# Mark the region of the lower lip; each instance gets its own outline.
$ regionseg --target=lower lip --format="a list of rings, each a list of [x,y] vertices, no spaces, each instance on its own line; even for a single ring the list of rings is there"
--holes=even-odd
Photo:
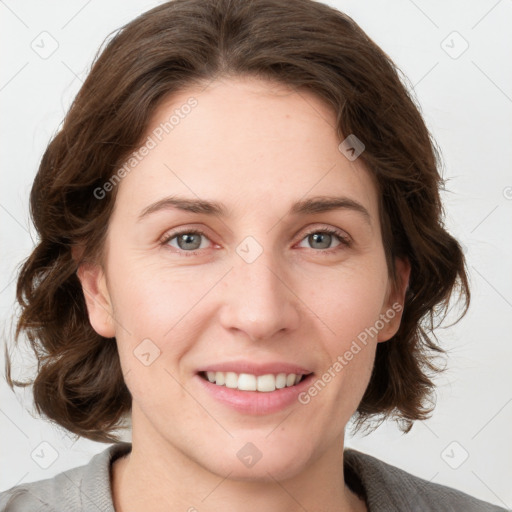
[[[270,392],[246,391],[242,391],[217,385],[206,380],[198,374],[194,377],[199,380],[206,392],[222,403],[237,411],[252,415],[261,415],[274,413],[285,409],[295,402],[298,402],[298,395],[309,387],[314,374],[311,374],[305,377],[296,385],[280,389]]]

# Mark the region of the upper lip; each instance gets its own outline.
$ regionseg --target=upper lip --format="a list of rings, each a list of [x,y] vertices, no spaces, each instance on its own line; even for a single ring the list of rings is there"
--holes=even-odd
[[[209,371],[214,372],[233,372],[239,374],[243,373],[250,374],[257,376],[269,374],[278,374],[280,373],[306,375],[313,372],[302,366],[293,363],[274,361],[276,362],[261,363],[257,363],[253,361],[245,361],[239,360],[237,361],[230,361],[214,363],[200,367],[197,371],[200,372],[205,372]]]

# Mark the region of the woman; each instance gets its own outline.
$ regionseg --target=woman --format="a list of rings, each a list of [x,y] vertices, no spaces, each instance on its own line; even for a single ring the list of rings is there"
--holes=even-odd
[[[502,510],[458,491],[424,481],[362,453],[344,449],[344,428],[352,416],[363,427],[375,419],[396,417],[406,432],[415,420],[427,417],[433,384],[426,372],[436,370],[431,356],[440,351],[428,329],[429,315],[446,305],[456,286],[467,308],[469,292],[463,254],[457,241],[443,228],[436,154],[423,120],[389,59],[350,18],[320,3],[262,0],[258,2],[178,0],[161,5],[131,22],[111,40],[97,60],[58,133],[47,148],[31,192],[31,211],[41,240],[19,273],[18,298],[23,309],[16,335],[25,332],[41,360],[33,395],[40,411],[70,431],[95,441],[119,441],[114,432],[126,415],[131,413],[132,443],[116,443],[84,465],[45,481],[20,485],[0,495],[3,510],[207,511],[226,510],[386,511],[391,510]]]

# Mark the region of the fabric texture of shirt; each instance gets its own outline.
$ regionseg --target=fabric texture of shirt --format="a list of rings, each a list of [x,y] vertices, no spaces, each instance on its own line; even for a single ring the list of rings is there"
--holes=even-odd
[[[506,509],[484,502],[452,488],[428,482],[371,456],[352,449],[346,449],[344,453],[344,464],[345,474],[358,483],[359,491],[363,490],[369,512],[505,512]],[[51,478],[16,486],[0,494],[0,512],[115,512],[111,489],[111,464],[115,459],[128,453],[131,449],[131,443],[122,442],[111,445],[103,451],[93,456],[88,464],[62,472]],[[347,481],[350,487],[357,491],[357,487]]]

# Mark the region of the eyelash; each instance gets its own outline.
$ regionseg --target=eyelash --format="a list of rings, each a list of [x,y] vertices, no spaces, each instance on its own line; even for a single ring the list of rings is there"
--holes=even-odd
[[[329,255],[342,249],[351,247],[352,243],[348,236],[341,231],[333,228],[324,228],[320,229],[315,229],[305,233],[300,242],[310,235],[317,233],[335,235],[341,244],[333,248],[316,250],[314,249],[310,249],[325,255]],[[160,242],[162,246],[166,246],[171,240],[183,234],[190,234],[203,236],[209,238],[203,231],[195,229],[185,229],[176,232],[172,232],[165,235]],[[198,255],[203,249],[192,251],[186,251],[173,247],[173,250],[186,257]]]

